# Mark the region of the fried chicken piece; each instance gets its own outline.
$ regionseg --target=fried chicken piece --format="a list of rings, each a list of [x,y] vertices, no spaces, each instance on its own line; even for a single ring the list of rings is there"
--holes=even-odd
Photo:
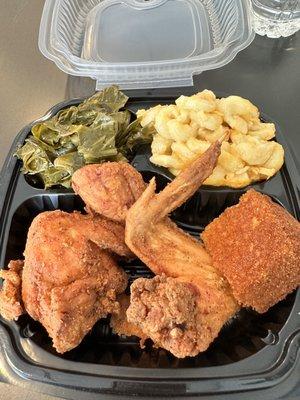
[[[128,308],[130,304],[130,297],[125,294],[121,294],[117,299],[120,306],[117,312],[112,314],[110,324],[113,330],[113,332],[119,335],[133,336],[137,336],[141,339],[140,344],[143,348],[143,344],[147,337],[143,332],[137,325],[133,323],[128,321],[126,314]]]
[[[23,314],[24,312],[21,295],[21,286],[22,282],[21,277],[23,266],[23,260],[12,260],[8,265],[8,270],[3,270],[5,269],[0,270],[0,277],[4,279],[3,285],[0,292],[0,314],[5,318],[9,320],[17,320],[19,316]]]
[[[25,252],[25,262],[22,277],[22,296],[25,308],[32,318],[41,322],[48,332],[57,351],[63,353],[77,346],[96,321],[109,313],[118,311],[117,294],[122,293],[127,285],[127,277],[125,272],[117,265],[112,251],[122,256],[128,256],[130,253],[124,243],[124,228],[116,223],[99,218],[95,218],[77,213],[67,213],[60,211],[52,211],[39,214],[33,221],[29,229]]]
[[[282,207],[275,203],[267,196],[253,190],[249,190],[241,197],[238,205],[228,208],[217,218],[207,226],[202,235],[206,247],[212,256],[214,264],[229,281],[235,297],[242,306],[249,306],[262,313],[279,301],[283,299],[300,284],[300,224]]]
[[[180,230],[166,217],[165,221],[161,224],[160,229],[165,238],[164,244],[169,237],[170,241],[165,246],[165,250],[164,255],[166,259],[163,265],[173,265],[173,258],[178,258],[182,257],[182,246],[189,247],[188,256],[193,255],[192,259],[195,260],[196,267],[202,262],[208,266],[204,267],[209,271],[211,261],[210,257],[200,244],[194,239]],[[109,176],[116,183],[120,177],[119,183],[121,186],[123,179],[123,174],[120,174],[120,168],[126,168],[126,171],[130,171],[130,175],[139,177],[138,181],[142,181],[142,177],[134,168],[127,164],[121,163],[106,163],[99,166],[92,166],[91,173],[85,173],[85,167],[81,169],[84,173],[80,175],[80,179],[84,176],[84,189],[86,198],[96,198],[100,192],[100,199],[97,203],[97,213],[104,213],[105,203],[101,202],[101,187],[99,187],[97,193],[93,193],[94,182],[96,178],[95,171],[101,167],[101,173],[105,176]],[[120,335],[137,336],[141,338],[143,343],[147,336],[134,322],[129,322],[126,316],[126,310],[129,304],[129,299],[125,295],[121,297],[121,308],[119,312],[112,315],[111,321],[111,325],[114,331]],[[186,266],[189,259],[183,259],[180,265],[184,267],[181,272],[177,266],[176,273],[183,274],[186,272]],[[75,178],[78,185],[77,188],[78,193],[82,194],[81,183]],[[132,198],[129,195],[129,199],[120,204],[129,204],[133,202]],[[114,209],[120,208],[117,204],[119,200],[116,195]],[[160,237],[157,237],[157,247],[161,246],[161,242]],[[154,271],[157,273],[164,272],[157,269]],[[96,208],[89,203],[90,208]],[[176,228],[176,236],[173,231]],[[145,186],[144,182],[140,187]],[[125,218],[125,213],[123,213],[123,218]]]
[[[183,338],[193,337],[193,346],[182,339],[182,345],[179,350],[175,350],[178,346],[178,338],[170,336],[165,327],[156,326],[151,328],[152,322],[148,323],[147,318],[143,323],[138,312],[139,308],[135,306],[135,302],[131,302],[128,312],[130,320],[126,320],[123,311],[126,307],[122,305],[121,314],[112,318],[113,329],[120,334],[132,334],[133,332],[139,336],[151,337],[155,344],[166,348],[174,352],[180,357],[196,354],[206,348],[218,333],[223,323],[238,309],[226,282],[211,264],[211,258],[200,243],[178,228],[168,219],[167,214],[180,205],[197,190],[200,185],[212,171],[220,150],[220,144],[216,142],[202,158],[197,160],[190,168],[177,177],[175,181],[167,186],[159,195],[155,195],[155,184],[153,180],[140,199],[129,211],[127,206],[122,214],[114,211],[120,209],[119,198],[113,195],[113,214],[118,214],[120,221],[127,213],[126,230],[126,239],[129,245],[140,258],[157,274],[165,273],[169,276],[177,277],[177,279],[168,278],[168,284],[160,287],[161,294],[171,284],[180,291],[182,285],[194,300],[196,305],[197,315],[196,321],[201,321],[201,330],[197,331],[192,323],[184,328]],[[79,174],[85,167],[77,172],[83,180],[78,182],[75,175],[75,189],[84,199],[90,208],[97,212],[105,215],[107,208],[106,202],[102,201],[103,189],[101,185],[94,193],[96,166],[91,173]],[[105,163],[100,166],[102,176],[109,177],[112,182],[119,182],[112,187],[123,187],[123,176],[120,172],[126,165],[126,171],[131,170],[130,176],[140,175],[128,164]],[[133,203],[134,199],[130,196],[128,191],[124,191],[121,205]],[[153,304],[148,304],[149,308],[155,307],[155,298]],[[169,312],[168,303],[163,311]],[[178,319],[183,318],[179,310]],[[220,309],[220,302],[226,305]],[[137,327],[136,321],[143,332]],[[93,204],[88,200],[93,198]],[[180,301],[178,296],[175,301]]]
[[[128,210],[136,200],[140,197],[146,186],[140,174],[130,165],[124,162],[107,162],[103,164],[93,164],[84,166],[75,172],[72,177],[72,187],[77,194],[83,199],[87,206],[88,211],[100,214],[112,220],[120,222],[124,222]]]
[[[212,265],[211,258],[201,244],[176,226],[167,216],[172,211],[184,203],[188,198],[194,194],[204,180],[211,174],[220,152],[220,143],[216,142],[200,157],[196,160],[170,183],[158,194],[155,193],[156,186],[154,177],[150,182],[148,186],[141,196],[130,209],[126,216],[125,241],[129,248],[156,274],[164,274],[175,277],[187,274],[194,274],[203,272],[213,277],[219,274]]]
[[[197,276],[185,276],[173,278],[162,275],[150,279],[140,278],[134,281],[131,287],[131,301],[127,313],[128,320],[133,321],[142,328],[143,332],[147,332],[156,345],[165,348],[177,357],[194,356],[205,350],[217,335],[220,329],[220,322],[224,323],[232,314],[234,307],[234,302],[229,302],[226,293],[228,289],[225,281],[223,287],[218,288]]]
[[[73,176],[72,181],[73,188],[83,199],[86,203],[89,209],[101,215],[117,216],[119,221],[124,221],[128,210],[142,194],[146,187],[144,182],[140,173],[127,163],[108,162],[101,164],[96,164],[88,165],[76,171]],[[211,259],[207,252],[199,245],[199,241],[195,240],[181,230],[177,229],[177,236],[171,239],[175,241],[177,238],[179,248],[183,244],[190,247],[190,251],[194,250],[195,256],[201,259],[204,264],[211,264]],[[170,229],[172,230],[175,226],[167,217],[161,227],[165,232],[164,236],[168,237]],[[174,194],[174,199],[180,199],[180,191],[184,193],[185,187],[184,178],[178,186],[178,193]],[[172,191],[173,186],[171,182],[165,190]],[[152,272],[159,273],[165,272],[158,269]],[[198,189],[197,181],[192,184],[196,185],[194,191]],[[127,185],[124,179],[124,175],[128,180]],[[166,250],[170,251],[171,247],[167,246]],[[102,186],[102,178],[106,180]],[[183,179],[179,175],[176,179]],[[160,246],[159,237],[157,246]],[[202,165],[197,169],[201,171]],[[191,176],[185,179],[193,179]],[[180,249],[179,255],[183,254]],[[117,196],[120,191],[120,198]],[[193,175],[192,168],[190,174]],[[107,178],[108,184],[105,184]]]
[[[208,150],[177,177],[159,194],[155,194],[155,179],[152,180],[142,195],[126,214],[125,242],[134,253],[156,274],[163,274],[177,279],[154,278],[147,282],[141,278],[135,281],[132,286],[131,302],[127,312],[129,322],[137,323],[146,335],[150,337],[156,344],[170,351],[178,357],[193,356],[206,349],[218,334],[224,323],[237,311],[238,307],[227,282],[211,263],[211,258],[200,243],[182,231],[166,217],[172,211],[179,206],[196,191],[204,180],[211,174],[220,153],[220,143],[216,142]],[[187,324],[187,316],[190,312],[191,321]],[[141,312],[143,302],[145,313]],[[150,296],[149,291],[154,293]]]

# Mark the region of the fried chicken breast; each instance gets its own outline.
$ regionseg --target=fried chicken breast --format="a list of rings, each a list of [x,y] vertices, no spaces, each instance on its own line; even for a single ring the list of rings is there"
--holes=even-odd
[[[131,254],[124,242],[124,228],[114,222],[75,213],[67,213],[60,211],[52,211],[39,214],[33,221],[29,229],[25,252],[25,262],[23,270],[22,298],[26,310],[32,318],[41,322],[48,332],[53,341],[53,345],[59,353],[63,353],[77,346],[96,321],[109,313],[118,311],[118,303],[115,297],[124,291],[127,285],[127,275],[116,263],[113,252],[125,257]]]

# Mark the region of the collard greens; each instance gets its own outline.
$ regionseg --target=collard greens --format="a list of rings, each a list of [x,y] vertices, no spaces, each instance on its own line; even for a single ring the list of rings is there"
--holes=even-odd
[[[111,86],[87,99],[81,104],[62,110],[49,120],[33,125],[30,136],[25,140],[25,144],[16,151],[16,156],[24,162],[22,170],[25,174],[38,175],[46,188],[56,185],[70,187],[71,178],[74,171],[86,164],[110,161],[128,160],[133,153],[134,149],[137,145],[151,142],[155,128],[149,126],[142,128],[138,119],[130,123],[131,115],[124,107],[129,98],[119,90],[117,86]]]

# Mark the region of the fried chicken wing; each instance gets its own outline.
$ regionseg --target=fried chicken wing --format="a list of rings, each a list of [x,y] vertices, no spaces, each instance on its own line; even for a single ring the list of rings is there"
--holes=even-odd
[[[128,163],[122,162],[107,162],[103,164],[93,164],[84,166],[75,172],[72,177],[72,187],[77,194],[83,199],[87,206],[88,211],[100,214],[112,220],[124,223],[127,211],[140,196],[146,187],[141,175],[132,167]]]
[[[168,214],[187,200],[199,187],[213,169],[220,151],[220,142],[215,143],[200,157],[177,177],[158,194],[155,193],[156,186],[154,177],[146,189],[129,211],[126,218],[125,241],[129,248],[156,274],[163,274],[175,277],[184,274],[193,274],[203,271],[213,276],[217,274],[211,263],[211,259],[209,255],[201,244],[183,231],[167,218]]]
[[[5,271],[4,269],[0,270],[0,277],[4,279],[4,283],[0,292],[0,314],[5,318],[9,320],[15,320],[24,313],[23,304],[21,296],[21,278],[23,266],[23,260],[12,260],[8,265],[8,267]]]
[[[128,211],[126,219],[125,240],[130,249],[156,274],[166,274],[168,278],[156,277],[151,280],[140,278],[135,281],[131,287],[131,299],[127,314],[129,322],[136,323],[156,344],[170,351],[178,357],[193,356],[206,349],[218,334],[224,323],[237,311],[238,307],[227,282],[211,263],[211,258],[200,243],[182,231],[168,219],[167,215],[191,196],[211,173],[216,163],[220,150],[220,143],[216,142],[198,159],[169,184],[161,193],[155,195],[155,180],[152,180],[142,195]]]
[[[36,320],[42,323],[47,330],[57,351],[62,353],[71,349],[78,345],[97,320],[118,309],[117,295],[125,290],[127,283],[127,277],[125,272],[119,268],[111,251],[127,257],[130,253],[124,243],[124,228],[114,222],[75,213],[70,214],[60,211],[40,213],[33,221],[29,229],[25,252],[25,261],[22,277],[22,298],[27,312]]]

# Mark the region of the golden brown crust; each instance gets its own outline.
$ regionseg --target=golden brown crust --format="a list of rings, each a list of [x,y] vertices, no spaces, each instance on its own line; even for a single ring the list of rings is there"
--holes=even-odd
[[[3,285],[0,292],[0,314],[5,318],[9,320],[15,320],[24,313],[23,304],[21,295],[22,275],[22,271],[24,262],[20,260],[12,260],[8,265],[7,270],[0,270],[0,277],[4,279]]]
[[[238,308],[237,304],[227,283],[220,273],[211,263],[211,258],[200,243],[181,230],[167,218],[167,214],[179,206],[192,195],[211,172],[217,160],[220,150],[220,144],[216,143],[203,155],[177,177],[160,194],[155,194],[155,183],[153,179],[145,191],[129,211],[126,218],[125,241],[134,253],[156,274],[164,274],[169,278],[158,276],[152,279],[138,279],[131,286],[131,303],[127,313],[128,320],[139,325],[143,332],[153,340],[155,345],[165,348],[178,357],[193,356],[206,349],[218,334],[224,323],[235,313]]]
[[[235,296],[239,303],[245,306],[250,306],[259,312],[263,313],[270,307],[283,299],[300,284],[300,224],[282,207],[274,203],[269,197],[251,189],[241,197],[239,204],[225,210],[222,214],[206,227],[202,235],[205,246],[212,256],[214,264],[224,275],[228,280]]]
[[[125,294],[121,294],[117,299],[120,306],[118,312],[113,313],[111,317],[110,325],[115,333],[119,335],[134,336],[139,337],[141,340],[140,344],[142,348],[144,342],[147,338],[143,331],[138,327],[138,325],[133,322],[129,322],[126,315],[126,312],[130,304],[130,297]]]
[[[128,210],[140,196],[146,187],[141,175],[129,164],[124,162],[108,162],[101,164],[93,164],[84,166],[75,172],[72,177],[72,187],[77,194],[83,199],[87,206],[88,211],[100,214],[112,220],[124,223],[126,215]]]
[[[23,272],[22,296],[26,310],[33,318],[41,322],[53,340],[53,344],[57,351],[62,353],[76,347],[97,320],[118,309],[116,295],[124,291],[127,284],[127,277],[125,272],[116,264],[114,256],[107,249],[112,249],[120,254],[124,254],[124,229],[120,226],[122,235],[118,238],[119,226],[111,233],[110,228],[115,227],[116,223],[109,221],[102,224],[101,219],[96,219],[76,213],[66,213],[58,211],[40,213],[34,220],[29,229],[25,252],[25,262]],[[98,245],[107,248],[102,250]]]
[[[215,282],[207,281],[205,276],[181,276],[177,278],[173,278],[162,275],[152,279],[138,278],[131,286],[131,294],[130,305],[127,311],[128,320],[139,326],[145,334],[153,340],[156,346],[163,347],[179,358],[196,355],[200,352],[206,350],[211,343],[218,335],[223,325],[237,311],[238,307],[225,281],[219,285]]]

